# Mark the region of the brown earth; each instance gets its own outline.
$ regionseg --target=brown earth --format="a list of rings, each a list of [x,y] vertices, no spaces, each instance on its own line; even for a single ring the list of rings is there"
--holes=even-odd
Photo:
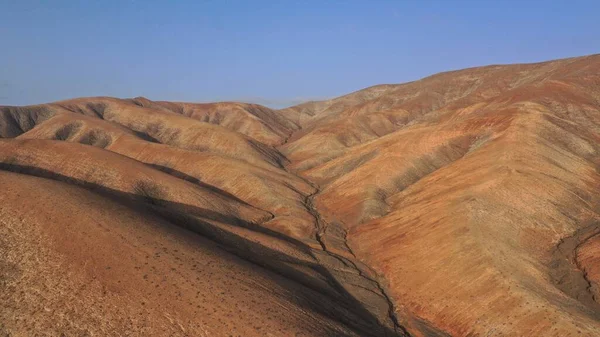
[[[13,336],[52,335],[301,336],[600,336],[600,129],[600,54],[534,64],[490,66],[443,73],[405,84],[376,86],[327,101],[311,102],[278,111],[258,105],[232,102],[199,104],[102,97],[83,98],[25,107],[0,107],[0,333]]]

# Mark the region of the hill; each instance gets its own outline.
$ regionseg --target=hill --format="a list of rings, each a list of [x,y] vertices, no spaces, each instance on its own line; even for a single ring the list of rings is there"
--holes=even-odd
[[[37,333],[232,336],[596,336],[600,334],[600,196],[600,54],[533,64],[497,65],[441,73],[408,83],[373,86],[335,99],[275,110],[253,104],[227,102],[202,104],[94,97],[22,107],[0,107],[0,184],[6,192],[0,194],[0,295],[0,331],[17,335]]]

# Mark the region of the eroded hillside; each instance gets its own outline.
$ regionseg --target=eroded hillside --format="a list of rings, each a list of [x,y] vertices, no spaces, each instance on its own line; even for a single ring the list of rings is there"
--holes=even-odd
[[[599,278],[600,240],[598,182],[600,123],[600,55],[532,64],[481,67],[439,74],[405,84],[376,86],[327,101],[311,102],[278,111],[252,104],[232,103],[196,104],[152,101],[141,97],[128,100],[104,97],[84,98],[25,107],[0,107],[0,289],[0,331],[16,335],[42,333],[74,335],[311,336],[595,336],[600,334]]]

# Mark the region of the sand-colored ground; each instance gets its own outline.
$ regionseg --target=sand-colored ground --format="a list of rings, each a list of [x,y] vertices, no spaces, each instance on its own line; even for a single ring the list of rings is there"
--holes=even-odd
[[[278,111],[254,104],[232,103],[197,104],[153,101],[146,99],[84,98],[25,107],[0,107],[0,257],[0,332],[12,335],[124,335],[239,336],[600,336],[600,169],[600,55],[533,64],[480,67],[438,74],[411,83],[376,86],[327,101],[311,102]]]

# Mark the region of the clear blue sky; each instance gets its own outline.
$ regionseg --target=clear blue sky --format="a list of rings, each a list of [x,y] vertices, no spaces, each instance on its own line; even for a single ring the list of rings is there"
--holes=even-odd
[[[151,99],[193,101],[239,100],[254,101],[272,106],[283,106],[303,100],[333,97],[375,84],[407,82],[441,71],[490,64],[540,61],[600,52],[600,1],[350,1],[240,1],[72,0],[37,1],[25,0],[0,0],[0,105],[19,105],[39,103],[75,97],[104,95],[120,97],[146,96]]]

